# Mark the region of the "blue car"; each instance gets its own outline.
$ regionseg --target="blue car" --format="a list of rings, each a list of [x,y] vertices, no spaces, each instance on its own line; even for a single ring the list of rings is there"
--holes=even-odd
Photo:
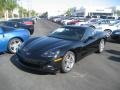
[[[10,27],[4,26],[0,26],[0,52],[4,52],[9,51],[11,53],[16,53],[17,50],[22,43],[23,42],[29,39],[30,35],[29,31],[24,29],[17,29]]]

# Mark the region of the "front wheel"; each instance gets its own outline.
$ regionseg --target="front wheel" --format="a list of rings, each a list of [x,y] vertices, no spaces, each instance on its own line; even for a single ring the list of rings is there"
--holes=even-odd
[[[66,73],[72,70],[73,67],[75,63],[75,55],[72,51],[68,51],[64,56],[61,67],[61,71],[64,73]]]
[[[13,54],[17,52],[18,48],[21,46],[22,42],[19,38],[14,38],[10,40],[8,45],[8,49],[10,53],[14,53]]]

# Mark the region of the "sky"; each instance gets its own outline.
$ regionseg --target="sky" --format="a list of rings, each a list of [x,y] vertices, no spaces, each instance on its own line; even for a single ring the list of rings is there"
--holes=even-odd
[[[81,6],[89,8],[90,7],[106,7],[104,8],[114,6],[120,6],[120,1],[118,0],[20,0],[23,2],[21,3],[19,2],[23,7],[36,10],[38,13],[42,13],[43,12],[48,11],[50,15],[60,14],[64,12],[69,8],[75,7],[80,8]]]

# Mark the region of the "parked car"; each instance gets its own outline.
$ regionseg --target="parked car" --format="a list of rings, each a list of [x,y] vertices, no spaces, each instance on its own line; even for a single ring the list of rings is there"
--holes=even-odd
[[[33,21],[32,18],[22,18],[18,19],[11,19],[8,21],[14,21],[19,22],[26,25],[34,25],[35,21],[34,23],[34,19]]]
[[[11,53],[16,53],[16,52],[18,48],[22,43],[23,42],[27,40],[28,40],[28,39],[30,35],[31,34],[27,31],[29,30],[22,29],[18,29],[10,27],[4,26],[0,26],[0,52],[4,52],[9,51]]]
[[[37,16],[33,16],[32,18],[31,16],[31,21],[32,19],[34,24],[37,22],[38,18]]]
[[[68,21],[67,25],[74,25],[79,22],[81,21],[79,20],[73,20],[69,22]]]
[[[30,32],[31,36],[34,32],[34,26],[32,25],[28,25],[15,21],[2,21],[1,20],[0,25],[3,25],[16,28],[22,28],[26,29]]]
[[[40,37],[32,38],[27,41],[21,46],[16,54],[16,60],[24,67],[34,70],[43,70],[49,72],[55,72],[59,70],[60,70],[65,73],[71,71],[75,63],[75,62],[79,61],[80,58],[84,57],[89,54],[94,52],[98,52],[101,53],[104,49],[105,41],[106,39],[104,33],[99,31],[95,31],[95,30],[89,27],[73,26],[64,26],[60,28],[59,28],[51,33],[47,36],[43,37]]]
[[[96,27],[92,25],[95,24],[101,19],[95,18],[93,18],[87,21],[79,22],[75,24],[78,25],[82,25],[87,24],[92,27],[94,28]]]
[[[88,25],[90,27],[94,28],[94,29],[102,31],[105,32],[107,37],[110,37],[111,34],[112,33],[112,31],[116,30],[117,28],[119,28],[119,25],[115,25],[117,23],[115,22],[115,20],[112,19],[91,19],[91,20],[89,20],[88,22],[85,22],[86,23],[80,24],[80,25]],[[113,25],[111,23],[116,23]],[[78,25],[79,25],[79,24]]]
[[[107,24],[103,23],[99,25],[96,25],[97,30],[100,30],[106,32],[107,37],[111,37],[109,36],[113,33],[112,32],[118,29],[120,29],[120,21],[118,20],[115,20],[111,21],[113,23],[110,23],[110,21],[106,23]]]
[[[112,39],[117,41],[118,40],[120,40],[120,29],[118,30],[116,30],[112,32],[111,37]],[[119,41],[119,42],[120,42],[120,41]]]

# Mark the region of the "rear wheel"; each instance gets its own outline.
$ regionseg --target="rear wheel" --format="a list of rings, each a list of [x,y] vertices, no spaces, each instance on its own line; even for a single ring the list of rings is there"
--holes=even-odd
[[[66,73],[72,70],[73,67],[75,63],[75,55],[72,51],[68,51],[64,56],[61,67],[61,71],[64,73]]]
[[[96,52],[101,53],[104,51],[105,45],[105,41],[106,40],[102,39],[101,40],[98,47],[98,51]]]
[[[10,53],[14,53],[13,54],[17,52],[18,48],[21,46],[22,42],[19,38],[14,38],[10,40],[8,45],[8,49]]]
[[[107,39],[108,38],[111,36],[112,32],[111,30],[107,29],[103,31],[106,32]]]

